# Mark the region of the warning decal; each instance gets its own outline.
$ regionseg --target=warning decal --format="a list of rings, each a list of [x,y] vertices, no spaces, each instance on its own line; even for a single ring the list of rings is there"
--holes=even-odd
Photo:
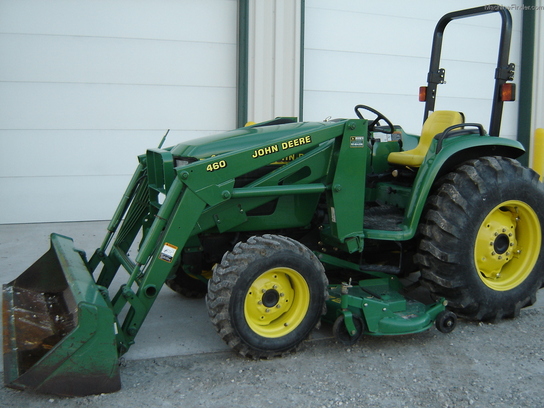
[[[163,247],[159,256],[159,259],[171,263],[173,259],[178,248],[178,247],[175,246],[168,243],[165,243]]]

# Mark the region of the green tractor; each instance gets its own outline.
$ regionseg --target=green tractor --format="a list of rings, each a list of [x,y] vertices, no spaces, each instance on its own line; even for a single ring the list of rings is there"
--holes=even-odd
[[[139,164],[109,226],[102,244],[89,259],[67,237],[51,235],[51,249],[30,268],[3,289],[5,383],[11,387],[64,395],[84,395],[120,389],[118,358],[129,349],[164,284],[187,296],[205,296],[210,318],[221,338],[239,353],[256,358],[276,356],[295,350],[323,318],[341,343],[352,344],[363,335],[388,335],[418,333],[434,325],[444,333],[454,329],[457,315],[477,321],[516,316],[522,308],[533,303],[544,278],[544,258],[542,248],[544,188],[536,173],[514,160],[525,152],[518,141],[498,137],[503,103],[512,96],[513,65],[507,63],[512,26],[509,11],[500,7],[480,7],[446,14],[436,26],[427,87],[423,89],[425,116],[421,136],[411,135],[369,106],[355,106],[356,119],[335,119],[317,123],[299,122],[294,118],[279,118],[164,148],[150,149],[138,158]],[[437,85],[444,81],[444,71],[439,68],[442,34],[451,20],[496,12],[502,16],[502,29],[489,133],[481,124],[465,122],[462,112],[434,110]],[[432,295],[429,303],[414,299],[404,278],[413,273]],[[126,283],[119,288],[110,287],[119,269],[128,272]]]

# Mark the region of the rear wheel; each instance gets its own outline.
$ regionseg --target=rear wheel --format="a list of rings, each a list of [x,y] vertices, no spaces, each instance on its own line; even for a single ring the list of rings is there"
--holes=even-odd
[[[421,226],[422,237],[417,258],[421,269],[422,279],[433,293],[447,298],[449,307],[461,316],[477,320],[488,320],[516,316],[520,309],[535,302],[537,290],[541,287],[544,279],[544,261],[542,235],[544,227],[544,188],[533,171],[523,167],[515,160],[498,157],[487,157],[470,161],[445,177],[444,182],[430,198]]]
[[[308,248],[290,238],[274,235],[265,235],[261,237],[252,237],[246,242],[238,243],[232,251],[226,253],[221,262],[214,269],[213,277],[209,282],[208,293],[206,300],[209,315],[217,331],[226,343],[241,354],[259,358],[276,356],[293,350],[306,338],[318,323],[324,310],[328,284],[322,264]]]

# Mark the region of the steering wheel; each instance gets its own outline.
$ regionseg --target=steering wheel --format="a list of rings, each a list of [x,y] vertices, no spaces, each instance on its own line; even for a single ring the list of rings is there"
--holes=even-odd
[[[376,115],[376,118],[372,121],[368,127],[369,131],[374,131],[377,125],[379,125],[379,121],[383,119],[386,123],[388,127],[384,129],[380,127],[379,131],[386,134],[392,134],[395,130],[394,126],[390,120],[384,115],[380,112],[373,108],[366,105],[356,105],[354,109],[357,117],[361,119],[365,119],[358,109],[364,109]]]

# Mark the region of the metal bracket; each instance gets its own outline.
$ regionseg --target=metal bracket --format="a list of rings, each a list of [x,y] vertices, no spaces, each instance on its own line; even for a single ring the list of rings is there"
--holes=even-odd
[[[496,68],[495,73],[495,79],[503,80],[508,81],[512,81],[514,78],[515,68],[515,64],[511,62],[508,66],[504,67],[504,66]]]
[[[432,72],[429,72],[428,74],[427,83],[443,84],[446,82],[445,79],[445,69],[441,68],[436,71]]]

